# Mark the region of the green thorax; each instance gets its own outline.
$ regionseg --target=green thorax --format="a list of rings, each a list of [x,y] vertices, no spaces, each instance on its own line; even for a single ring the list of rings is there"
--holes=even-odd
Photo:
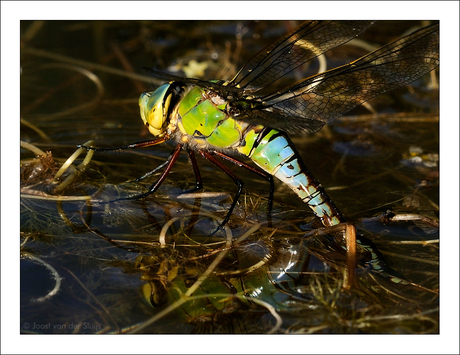
[[[258,130],[259,126],[253,126],[245,122],[237,120],[229,115],[229,103],[220,97],[204,88],[193,86],[183,97],[178,106],[177,112],[178,114],[177,125],[183,135],[188,139],[190,143],[196,143],[198,146],[221,150],[230,149],[236,149],[245,155],[247,149],[241,149],[247,145],[246,135],[253,136],[254,130]]]

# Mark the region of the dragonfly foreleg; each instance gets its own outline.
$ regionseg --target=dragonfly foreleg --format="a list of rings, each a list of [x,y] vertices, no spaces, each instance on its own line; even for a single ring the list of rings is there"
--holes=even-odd
[[[196,183],[195,187],[189,190],[184,191],[184,193],[190,193],[202,189],[203,186],[201,176],[196,160],[194,153],[192,150],[187,149],[187,153],[189,154],[190,160],[196,180]],[[160,165],[155,168],[151,171],[138,178],[135,179],[136,183],[152,175],[158,171],[162,169],[169,164],[172,157],[172,155],[174,155],[176,151],[174,150],[170,155],[167,160]]]
[[[253,167],[249,165],[230,156],[218,151],[213,151],[212,153],[240,167],[242,167],[266,180],[270,183],[270,187],[268,203],[268,211],[270,212],[272,211],[274,192],[274,180],[272,175],[260,170]]]
[[[170,156],[169,156],[167,161],[154,170],[156,171],[161,167],[166,166],[165,170],[162,173],[155,183],[151,185],[148,191],[144,193],[130,197],[118,199],[119,200],[125,200],[140,199],[146,197],[151,194],[155,192],[159,188],[170,172],[173,166],[177,160],[180,154],[182,148],[182,144],[177,144],[176,147]],[[150,176],[152,172],[145,174]]]
[[[147,147],[160,144],[165,142],[168,138],[167,136],[165,136],[152,140],[141,142],[134,143],[127,145],[117,147],[109,148],[98,148],[82,145],[77,145],[77,148],[84,148],[88,150],[99,151],[97,152],[106,151],[116,151],[130,149],[145,147]]]

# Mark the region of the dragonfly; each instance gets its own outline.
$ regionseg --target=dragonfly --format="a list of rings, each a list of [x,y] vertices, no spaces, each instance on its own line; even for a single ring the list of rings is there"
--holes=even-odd
[[[256,174],[270,183],[268,210],[272,209],[275,177],[282,181],[309,207],[325,227],[347,222],[317,179],[307,169],[288,134],[311,134],[317,132],[327,123],[341,116],[357,106],[385,92],[405,86],[433,70],[439,65],[439,23],[432,24],[380,48],[348,64],[316,74],[294,83],[280,90],[267,90],[289,73],[322,54],[353,39],[373,25],[374,21],[307,21],[259,52],[230,81],[218,80],[206,81],[194,78],[184,78],[151,69],[152,74],[166,82],[154,91],[142,93],[139,99],[141,119],[155,139],[115,148],[84,148],[99,151],[115,150],[154,146],[169,141],[175,142],[174,150],[164,163],[137,180],[141,180],[163,169],[156,182],[151,185],[147,192],[129,198],[143,198],[157,191],[168,175],[183,150],[188,154],[196,180],[194,191],[202,189],[203,185],[195,154],[198,154],[219,168],[235,182],[237,191],[221,226],[228,222],[243,189],[244,183],[223,161],[231,162]],[[238,159],[237,155],[251,159],[255,167]]]

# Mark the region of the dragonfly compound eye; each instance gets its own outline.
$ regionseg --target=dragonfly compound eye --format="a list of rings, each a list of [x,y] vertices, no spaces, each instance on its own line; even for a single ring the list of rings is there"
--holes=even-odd
[[[149,126],[149,131],[155,136],[161,136],[165,133],[163,127],[167,117],[168,110],[171,100],[171,94],[168,90],[171,84],[164,84],[153,92],[148,92],[141,94],[139,101],[140,113],[143,122]]]

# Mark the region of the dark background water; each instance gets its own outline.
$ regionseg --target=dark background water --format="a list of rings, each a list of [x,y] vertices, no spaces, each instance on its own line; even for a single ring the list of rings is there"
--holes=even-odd
[[[183,247],[160,249],[158,245],[161,228],[173,218],[179,218],[172,226],[177,245],[199,243],[209,245],[208,250],[214,250],[207,236],[213,223],[205,217],[210,213],[223,218],[235,189],[233,182],[207,162],[199,161],[206,191],[227,193],[222,196],[201,199],[199,203],[178,198],[180,191],[194,186],[194,177],[184,154],[159,191],[147,200],[107,205],[68,200],[73,198],[111,199],[121,195],[143,192],[154,179],[136,184],[131,181],[162,163],[172,148],[166,145],[143,149],[108,153],[96,152],[87,170],[77,176],[63,194],[68,201],[57,202],[49,184],[57,168],[33,165],[30,161],[35,155],[25,149],[21,150],[21,184],[23,188],[21,198],[21,333],[107,333],[126,332],[161,312],[164,307],[153,308],[145,302],[141,290],[149,276],[141,268],[139,255],[151,255],[156,268],[166,258],[171,273],[177,259],[197,256]],[[337,291],[341,275],[333,274],[320,279],[320,287],[304,284],[307,301],[295,302],[280,311],[283,324],[277,332],[318,333],[438,333],[439,246],[438,242],[439,194],[438,174],[439,130],[437,80],[428,75],[407,88],[397,90],[369,102],[376,114],[361,106],[312,136],[291,137],[307,166],[322,184],[342,213],[357,225],[358,231],[375,243],[391,267],[425,289],[408,289],[375,283],[364,273],[360,290],[349,293]],[[21,113],[21,139],[51,153],[59,167],[75,150],[77,145],[92,140],[100,147],[114,147],[152,138],[142,126],[138,111],[138,98],[141,92],[155,89],[160,82],[142,68],[149,67],[211,79],[229,79],[256,52],[294,27],[298,23],[287,21],[21,21]],[[273,319],[265,307],[254,307],[240,320],[241,309],[206,322],[207,312],[188,318],[172,312],[142,330],[147,333],[234,332],[268,332],[273,326]],[[300,238],[303,228],[314,226],[312,213],[287,188],[276,182],[273,227],[264,226],[248,239],[276,247],[276,242],[294,244],[293,237]],[[229,223],[235,240],[258,221],[265,224],[268,185],[245,171],[233,169],[245,182],[245,191]],[[423,25],[420,21],[380,21],[360,37],[366,44],[378,47],[400,37],[413,27]],[[328,68],[347,63],[369,52],[370,48],[358,44],[343,46],[328,53]],[[385,225],[373,219],[388,210],[411,220]],[[229,292],[218,283],[206,286],[209,293]],[[303,73],[294,73],[290,80],[297,80],[316,68],[313,62]],[[56,273],[61,281],[58,292],[40,302],[56,285]],[[197,268],[203,273],[214,258],[206,257]],[[258,254],[248,244],[245,252]],[[199,216],[197,224],[190,216]]]

